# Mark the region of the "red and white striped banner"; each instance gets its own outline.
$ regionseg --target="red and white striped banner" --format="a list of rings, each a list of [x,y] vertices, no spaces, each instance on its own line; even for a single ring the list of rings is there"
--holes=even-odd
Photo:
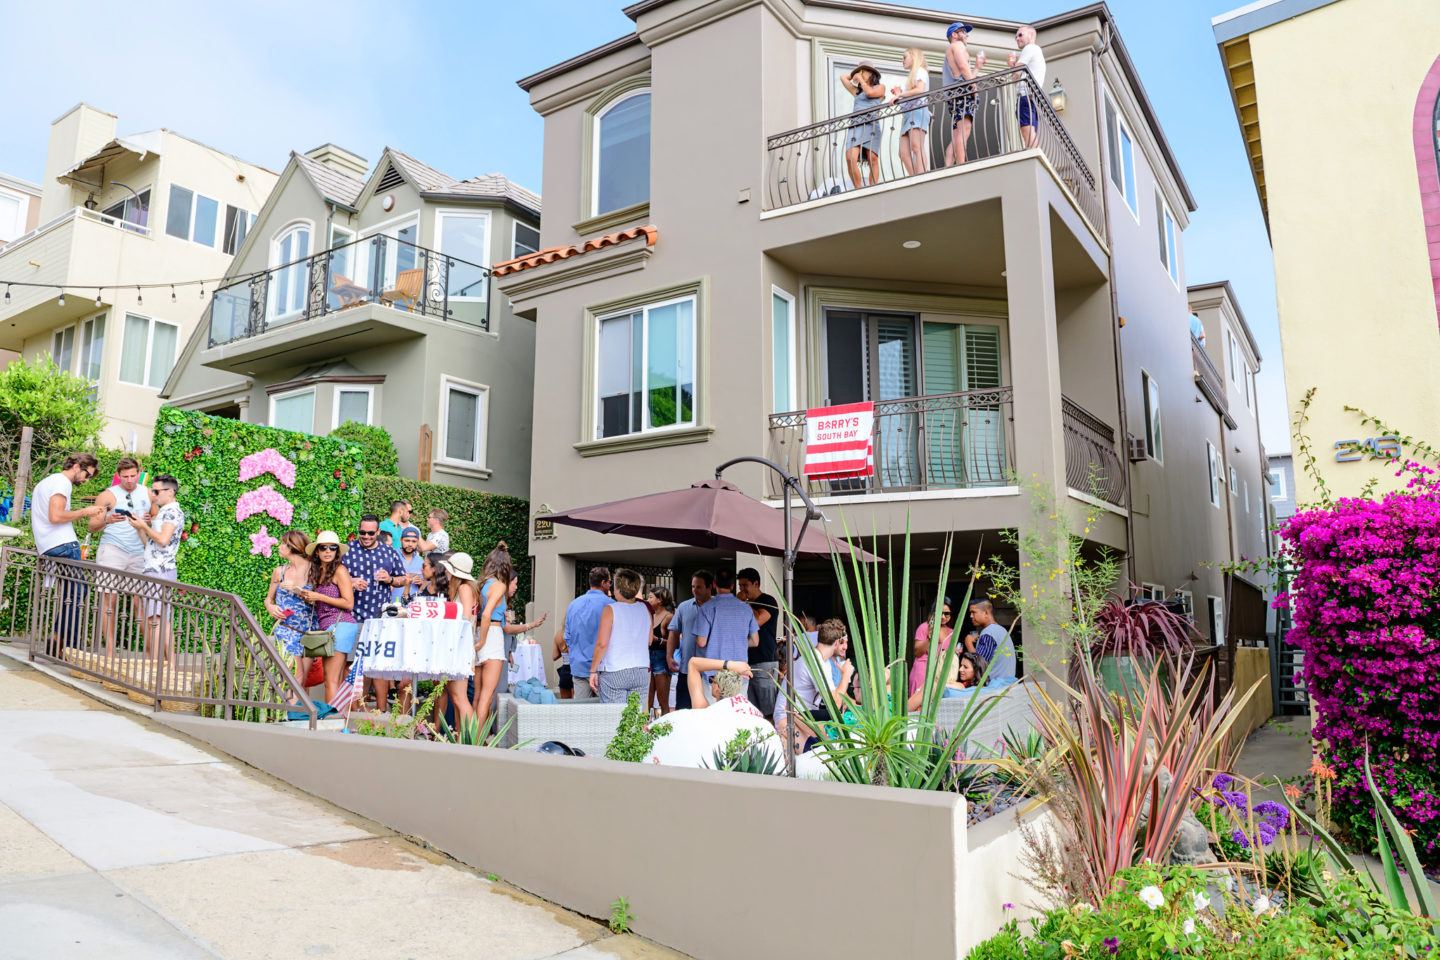
[[[804,473],[810,478],[828,478],[866,476],[874,474],[872,439],[874,420],[874,406],[871,401],[808,409],[806,415]]]

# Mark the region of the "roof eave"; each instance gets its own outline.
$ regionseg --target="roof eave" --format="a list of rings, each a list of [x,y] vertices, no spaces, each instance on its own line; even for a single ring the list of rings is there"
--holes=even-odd
[[[572,58],[520,79],[516,84],[527,93],[534,87],[546,81],[562,75],[572,70],[634,45],[641,45],[641,40],[637,32],[616,39],[600,46],[584,52]]]

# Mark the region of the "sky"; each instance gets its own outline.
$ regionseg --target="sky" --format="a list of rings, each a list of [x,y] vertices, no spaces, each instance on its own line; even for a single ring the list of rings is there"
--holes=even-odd
[[[37,182],[41,179],[49,124],[81,99],[118,115],[121,134],[164,126],[279,172],[290,154],[332,141],[373,161],[390,144],[459,179],[495,171],[538,191],[541,187],[542,124],[515,80],[634,30],[621,11],[627,0],[448,0],[324,3],[235,0],[222,4],[131,0],[120,13],[109,0],[73,0],[62,4],[14,4],[5,14],[7,32],[19,37],[71,37],[79,45],[9,44],[6,75],[25,86],[7,95],[0,132],[0,171]],[[1187,284],[1230,279],[1263,355],[1259,384],[1263,439],[1270,454],[1290,450],[1270,248],[1211,29],[1211,18],[1236,6],[1240,0],[1110,0],[1111,10],[1199,207],[1184,235]],[[1039,19],[1077,6],[1080,0],[968,0],[963,6],[941,0],[907,4],[1010,19]]]

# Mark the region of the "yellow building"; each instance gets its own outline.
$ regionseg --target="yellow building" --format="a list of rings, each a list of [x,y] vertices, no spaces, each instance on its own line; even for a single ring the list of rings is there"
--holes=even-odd
[[[1314,390],[1304,431],[1313,447],[1318,469],[1333,496],[1358,494],[1373,476],[1382,490],[1397,483],[1378,454],[1394,444],[1347,406],[1361,410],[1400,433],[1440,445],[1440,240],[1440,2],[1408,0],[1267,0],[1215,18],[1213,25],[1273,247],[1284,366],[1292,420],[1308,391]],[[1302,504],[1317,499],[1316,483],[1300,469],[1303,452],[1297,445],[1297,498]],[[1384,25],[1378,34],[1357,27]]]

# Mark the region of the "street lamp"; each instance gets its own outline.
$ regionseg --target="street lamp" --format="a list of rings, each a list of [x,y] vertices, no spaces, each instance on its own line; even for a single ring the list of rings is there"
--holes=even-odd
[[[121,220],[124,222],[130,222],[142,227],[146,225],[148,210],[143,199],[133,188],[121,182],[112,180],[110,185],[120,187],[126,190],[135,198],[139,215],[139,219],[135,221],[129,221],[122,215]]]

